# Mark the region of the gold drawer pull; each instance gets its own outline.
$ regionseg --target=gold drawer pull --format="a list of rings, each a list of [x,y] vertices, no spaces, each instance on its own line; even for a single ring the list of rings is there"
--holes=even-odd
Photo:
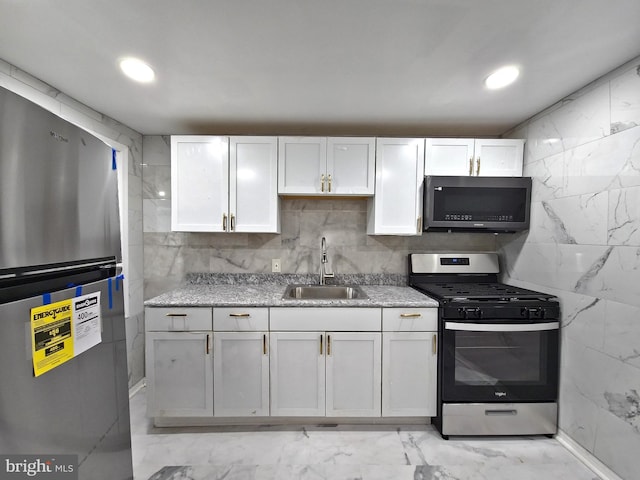
[[[250,314],[248,313],[230,313],[229,316],[232,317],[250,317]]]
[[[423,315],[420,313],[404,313],[400,314],[401,319],[402,318],[415,318],[420,317]]]
[[[169,317],[186,317],[189,316],[185,313],[168,313],[164,316]]]

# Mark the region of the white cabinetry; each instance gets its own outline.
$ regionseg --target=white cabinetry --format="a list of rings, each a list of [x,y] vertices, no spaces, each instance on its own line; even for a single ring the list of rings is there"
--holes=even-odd
[[[271,416],[367,416],[380,417],[381,373],[381,357],[380,308],[271,308]],[[353,333],[348,330],[366,330]]]
[[[269,365],[268,308],[213,308],[214,339],[213,352],[213,368],[214,412],[215,416],[269,416]]]
[[[374,195],[375,148],[374,138],[347,137],[280,137],[278,153],[278,192],[284,195]]]
[[[482,139],[460,138],[427,138],[426,142],[425,155],[425,175],[481,176],[522,176],[523,164],[524,141],[520,139]]]
[[[325,416],[325,379],[324,334],[319,332],[271,332],[270,336],[271,354],[270,362],[271,380],[271,416]]]
[[[211,308],[178,308],[174,309],[156,308],[147,308],[145,313],[146,335],[145,355],[146,359],[147,397],[147,409],[149,417],[186,417],[213,416],[213,377],[211,353]],[[181,328],[185,331],[175,331]]]
[[[369,201],[367,234],[384,235],[417,235],[421,234],[422,198],[422,186],[424,174],[424,139],[416,138],[378,138],[376,146],[376,178],[375,197]]]
[[[272,137],[171,136],[172,231],[242,232],[268,232],[277,233],[279,229],[277,185],[277,139]]]
[[[383,329],[382,416],[436,416],[437,345],[437,308],[384,308],[383,313]]]
[[[372,332],[367,333],[359,332],[350,333],[340,332],[327,332],[326,365],[326,415],[332,417],[344,416],[353,417],[379,417],[381,413],[381,334]]]

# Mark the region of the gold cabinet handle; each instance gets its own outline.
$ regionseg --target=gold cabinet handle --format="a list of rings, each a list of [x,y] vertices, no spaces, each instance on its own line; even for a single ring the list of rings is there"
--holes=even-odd
[[[267,355],[267,335],[265,334],[263,334],[263,354],[266,355]]]
[[[469,176],[472,176],[473,174],[473,158],[472,156],[469,160]]]
[[[186,317],[189,316],[185,313],[168,313],[164,316],[169,317]]]
[[[322,357],[323,353],[323,336],[321,333],[320,338],[320,354]]]
[[[331,193],[332,189],[332,177],[330,173],[328,176],[328,192]]]
[[[422,216],[418,216],[417,221],[417,233],[420,233],[422,230]]]
[[[421,317],[421,313],[403,313],[399,315],[402,318],[412,318]]]
[[[230,231],[235,231],[235,216],[236,215],[232,214],[230,216]]]
[[[480,157],[477,158],[476,169],[476,176],[479,176],[480,172]]]
[[[227,231],[227,217],[226,213],[223,213],[223,226],[222,224],[223,231]]]
[[[327,335],[327,355],[330,356],[331,354],[331,339],[330,335]]]
[[[321,192],[323,192],[324,194],[325,188],[325,176],[323,173],[321,176]]]
[[[209,355],[210,351],[210,336],[208,333],[206,336],[206,345],[205,350],[207,355]]]
[[[229,316],[232,317],[250,317],[250,314],[248,313],[230,313]]]
[[[432,351],[434,355],[437,354],[437,338],[436,334],[433,334],[432,341]]]

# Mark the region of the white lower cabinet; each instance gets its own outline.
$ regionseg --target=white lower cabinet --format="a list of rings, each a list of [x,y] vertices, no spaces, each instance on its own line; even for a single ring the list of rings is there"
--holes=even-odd
[[[437,363],[433,345],[437,340],[437,334],[433,332],[383,332],[383,383],[382,416],[436,416],[436,383]]]
[[[147,397],[148,417],[209,417],[213,415],[213,376],[211,356],[211,333],[201,332],[159,332],[154,331],[146,333]]]
[[[379,417],[381,413],[381,334],[369,332],[365,333],[351,333],[337,332],[327,334],[326,365],[326,415],[332,417]]]
[[[345,416],[380,417],[381,374],[381,334],[369,332],[358,333],[336,332],[271,332],[271,416],[327,416],[334,417]]]
[[[270,359],[271,385],[271,416],[325,416],[325,381],[324,334],[319,332],[270,332],[270,340],[271,352]]]
[[[436,415],[437,333],[437,309],[363,308],[204,308],[146,308],[146,351],[148,416],[153,417],[379,417],[427,417]]]
[[[437,376],[437,308],[402,309],[398,308],[384,308],[383,312],[382,357],[382,416],[388,417],[403,416],[436,416]]]
[[[269,375],[268,334],[264,332],[214,332],[213,367],[214,412],[215,416],[269,416]]]

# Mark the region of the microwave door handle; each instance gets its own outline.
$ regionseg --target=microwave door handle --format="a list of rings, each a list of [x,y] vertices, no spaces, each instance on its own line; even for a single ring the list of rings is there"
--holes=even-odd
[[[559,322],[551,322],[528,324],[487,324],[452,322],[445,322],[445,329],[448,330],[465,331],[488,332],[517,332],[540,331],[555,330],[559,329]]]

